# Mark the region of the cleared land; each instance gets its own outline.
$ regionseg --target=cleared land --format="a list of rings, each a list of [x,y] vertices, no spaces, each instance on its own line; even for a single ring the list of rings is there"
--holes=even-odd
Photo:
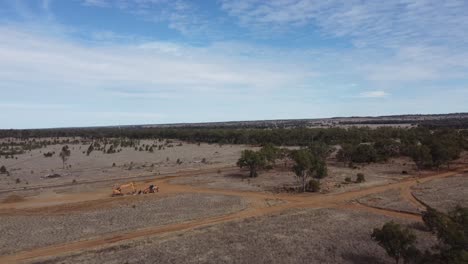
[[[384,223],[393,219],[365,212],[355,212],[347,210],[327,209],[304,209],[287,211],[279,215],[222,224],[206,228],[200,228],[188,233],[183,233],[162,237],[156,237],[128,243],[122,243],[118,245],[89,252],[48,260],[41,263],[156,263],[271,263],[394,263],[387,259],[384,250],[375,243],[369,239],[373,227],[379,227]],[[425,240],[427,244],[421,246],[426,247],[435,241]],[[424,238],[429,236],[423,233],[417,233]],[[409,225],[411,221],[403,221]]]
[[[393,159],[385,163],[377,163],[350,168],[332,159],[328,160],[329,175],[323,180],[321,193],[298,194],[285,192],[289,187],[297,185],[297,180],[289,167],[280,162],[270,170],[261,172],[258,178],[247,178],[248,172],[234,167],[242,149],[257,149],[257,146],[239,146],[207,144],[189,144],[184,142],[158,143],[166,146],[153,152],[124,148],[120,152],[105,154],[101,151],[94,151],[88,156],[83,153],[86,144],[70,144],[72,154],[67,164],[72,166],[64,170],[58,155],[48,158],[43,156],[44,148],[18,155],[18,159],[2,159],[11,175],[0,174],[0,233],[0,263],[141,263],[266,263],[392,263],[383,250],[369,238],[373,229],[392,219],[409,226],[422,220],[418,214],[423,206],[418,199],[437,208],[458,203],[466,206],[468,186],[465,164],[460,164],[448,171],[416,173],[414,163],[407,159]],[[160,193],[137,196],[110,197],[111,185],[124,183],[133,180],[139,190],[153,183],[160,187]],[[416,231],[424,243],[420,248],[429,248],[434,242],[434,237],[427,233]],[[363,173],[366,179],[365,183],[355,183],[356,173]],[[53,173],[60,173],[60,178],[45,179],[40,177]],[[46,147],[58,152],[62,144]],[[348,176],[354,182],[345,182]],[[156,142],[147,140],[148,145]]]
[[[92,238],[103,234],[119,232],[141,228],[148,226],[159,226],[229,213],[244,209],[246,205],[242,198],[231,196],[196,194],[182,194],[168,197],[146,196],[130,197],[134,199],[117,199],[109,201],[94,208],[90,205],[83,204],[78,206],[52,210],[46,214],[35,211],[26,211],[9,215],[0,215],[0,231],[2,235],[0,239],[0,254],[9,254],[18,251],[88,238]],[[48,208],[43,208],[42,212],[47,212]]]

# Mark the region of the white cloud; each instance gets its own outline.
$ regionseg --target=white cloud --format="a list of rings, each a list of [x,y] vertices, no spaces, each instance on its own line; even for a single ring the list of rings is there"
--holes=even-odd
[[[108,45],[93,47],[78,44],[60,39],[42,36],[8,27],[0,27],[0,34],[7,37],[0,39],[0,78],[4,83],[11,82],[28,84],[45,83],[68,87],[67,89],[92,89],[130,87],[146,87],[155,91],[162,89],[170,89],[174,91],[200,90],[200,87],[214,91],[222,91],[233,87],[250,90],[281,89],[296,83],[301,83],[311,78],[310,70],[285,62],[281,65],[267,61],[263,61],[254,57],[240,59],[233,55],[227,57],[223,51],[213,52],[210,47],[200,48],[183,46],[172,43],[163,43],[153,42],[134,45]]]
[[[383,98],[388,96],[389,95],[388,93],[384,91],[377,90],[375,91],[371,91],[361,92],[358,97],[365,98]]]

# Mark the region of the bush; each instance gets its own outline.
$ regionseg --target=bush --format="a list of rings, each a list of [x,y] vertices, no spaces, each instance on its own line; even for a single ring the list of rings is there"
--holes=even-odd
[[[7,170],[5,166],[3,164],[0,168],[0,174],[6,174],[7,172]]]
[[[307,191],[312,192],[319,192],[320,190],[320,182],[317,180],[311,179],[313,180],[310,180],[307,187]]]
[[[352,181],[351,177],[346,177],[345,180],[346,183],[351,183]]]
[[[361,144],[356,147],[353,149],[351,160],[356,163],[368,163],[375,162],[377,159],[377,153],[375,149],[372,145],[366,144]]]
[[[112,167],[115,167],[117,165],[114,163],[113,162]]]
[[[21,181],[18,177],[15,181],[17,185],[18,184],[22,182]]]
[[[365,178],[363,173],[357,173],[357,177],[356,182],[359,183],[365,182]]]

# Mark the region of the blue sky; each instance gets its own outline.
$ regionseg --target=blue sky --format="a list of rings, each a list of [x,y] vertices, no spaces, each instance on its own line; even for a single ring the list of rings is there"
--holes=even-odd
[[[26,128],[215,121],[326,117],[360,115],[386,115],[390,114],[468,112],[468,2],[463,0],[432,1],[426,0],[373,1],[295,0],[236,0],[191,1],[175,0],[23,0],[2,0],[0,4],[0,128]]]

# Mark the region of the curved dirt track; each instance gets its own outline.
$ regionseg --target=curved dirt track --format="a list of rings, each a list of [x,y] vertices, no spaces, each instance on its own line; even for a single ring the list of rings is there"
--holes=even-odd
[[[159,186],[162,194],[196,193],[229,195],[242,197],[249,202],[249,208],[241,211],[230,214],[163,226],[145,228],[122,233],[105,235],[99,238],[79,241],[18,252],[14,254],[0,257],[0,263],[14,263],[35,260],[40,258],[49,257],[106,246],[116,243],[150,236],[167,234],[215,224],[278,213],[289,209],[302,208],[339,208],[349,210],[363,210],[378,214],[417,221],[421,221],[420,216],[413,214],[384,209],[374,208],[350,202],[360,197],[393,189],[400,189],[402,197],[409,200],[407,193],[411,196],[410,187],[414,185],[436,179],[453,176],[466,169],[465,167],[447,172],[420,177],[406,179],[399,182],[336,194],[276,194],[261,192],[255,192],[200,188],[184,185],[169,184],[169,180],[175,177],[188,177],[189,173],[178,176],[171,176],[156,180],[148,180],[137,183],[138,188],[153,182]],[[11,214],[28,212],[30,210],[40,210],[52,204],[54,199],[60,199],[61,204],[73,203],[86,201],[91,204],[98,204],[110,199],[123,199],[127,197],[108,198],[109,188],[101,188],[92,193],[63,195],[59,198],[55,197],[26,201],[21,209],[11,208],[3,211]],[[282,201],[270,206],[269,200]],[[418,202],[419,207],[423,206]]]

